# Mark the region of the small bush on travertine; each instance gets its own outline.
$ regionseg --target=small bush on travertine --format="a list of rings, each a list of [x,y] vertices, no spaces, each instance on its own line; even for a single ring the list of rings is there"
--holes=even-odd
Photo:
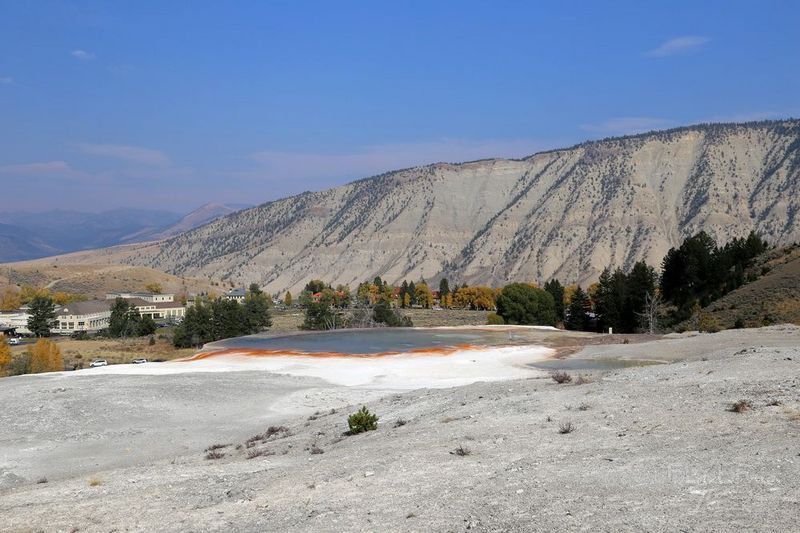
[[[375,415],[369,412],[365,405],[357,412],[348,417],[348,423],[350,434],[357,434],[368,431],[377,429],[377,423],[379,418]]]
[[[573,432],[575,429],[575,427],[570,421],[560,424],[559,429],[559,433],[562,434],[567,434]]]
[[[748,400],[739,400],[732,405],[729,410],[736,413],[742,413],[751,409],[752,409],[752,403]]]
[[[560,371],[555,371],[551,373],[551,377],[556,383],[561,384],[568,383],[572,381],[571,375],[564,371],[558,370]]]
[[[467,456],[471,454],[472,453],[470,449],[465,447],[461,445],[454,450],[450,452],[450,454],[460,456]]]
[[[206,454],[205,459],[210,460],[214,460],[223,458],[225,455],[224,453],[217,451],[211,451]]]
[[[89,486],[95,487],[96,486],[102,485],[102,479],[101,479],[97,477],[90,477],[88,481]]]
[[[258,449],[254,448],[252,449],[248,449],[246,453],[246,459],[253,459],[260,456],[265,456],[274,455],[274,452],[267,450],[263,448]]]
[[[209,452],[225,448],[226,447],[230,446],[230,444],[213,444],[204,450],[205,452]]]
[[[400,427],[405,425],[409,422],[408,421],[402,418],[400,418],[396,420],[394,427]]]

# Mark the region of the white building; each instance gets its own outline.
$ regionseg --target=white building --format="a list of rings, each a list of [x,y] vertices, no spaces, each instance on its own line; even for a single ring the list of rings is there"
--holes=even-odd
[[[178,302],[168,301],[149,301],[139,298],[131,298],[127,300],[130,305],[134,306],[142,317],[148,316],[155,321],[164,320],[169,320],[179,322],[185,315],[186,307]]]
[[[99,331],[108,327],[109,325],[111,313],[111,302],[108,300],[89,300],[91,301],[74,302],[61,307],[56,310],[56,321],[51,331],[55,334],[68,335],[79,331],[83,331],[89,333]]]
[[[111,300],[118,298],[122,298],[127,300],[134,299],[140,299],[148,302],[155,303],[174,302],[174,294],[170,293],[160,294],[144,292],[114,292],[106,294],[106,299]]]
[[[30,315],[27,311],[27,308],[23,308],[18,310],[6,312],[0,312],[0,325],[15,329],[17,334],[24,335],[30,335],[31,333],[27,326]]]

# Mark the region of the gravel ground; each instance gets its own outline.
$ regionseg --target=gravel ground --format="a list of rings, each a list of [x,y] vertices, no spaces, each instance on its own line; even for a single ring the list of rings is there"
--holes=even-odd
[[[795,529],[800,510],[800,327],[783,326],[693,336],[689,334],[640,344],[587,346],[575,358],[645,358],[674,363],[591,373],[588,383],[557,384],[545,374],[528,379],[393,394],[328,386],[323,382],[251,372],[185,375],[177,384],[172,376],[94,376],[71,381],[76,390],[60,391],[58,380],[40,376],[5,379],[0,387],[2,433],[0,463],[7,488],[0,492],[0,531],[505,531],[599,530],[604,531],[786,531]],[[363,402],[381,418],[378,431],[345,437],[346,415]],[[246,436],[265,431],[270,424],[288,428],[246,447]],[[226,444],[219,459],[205,459],[204,446]],[[137,459],[117,462],[131,438]],[[109,401],[108,415],[96,415],[94,405]],[[751,405],[741,413],[729,411],[739,399]],[[152,412],[141,425],[133,422],[140,411]],[[84,414],[90,420],[75,427],[75,412]],[[174,442],[186,448],[183,453],[175,454]],[[141,396],[141,403],[130,405],[131,396]],[[98,437],[103,446],[90,445]]]

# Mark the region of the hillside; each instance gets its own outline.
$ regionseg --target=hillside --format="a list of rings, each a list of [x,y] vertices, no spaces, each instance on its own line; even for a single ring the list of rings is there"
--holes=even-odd
[[[777,323],[789,323],[800,324],[800,246],[793,246],[768,252],[754,268],[754,273],[759,275],[758,279],[735,290],[709,305],[706,310],[722,328],[733,328],[737,320],[741,320],[745,327],[755,327]]]
[[[0,265],[0,288],[6,285],[31,285],[37,287],[46,287],[54,291],[82,294],[94,298],[104,298],[106,293],[117,291],[145,290],[145,286],[151,283],[159,283],[165,292],[181,293],[185,291],[194,293],[215,290],[209,281],[189,277],[184,278],[157,271],[147,267],[111,264],[72,264],[48,258],[25,262]]]
[[[521,160],[494,159],[458,164],[440,163],[391,172],[320,192],[308,192],[241,211],[160,243],[117,252],[101,251],[105,259],[155,268],[181,275],[205,276],[241,284],[256,280],[272,292],[297,291],[311,278],[352,285],[379,275],[391,283],[404,279],[436,280],[442,273],[459,282],[501,284],[511,280],[545,280],[556,276],[566,282],[592,282],[606,265],[628,267],[641,258],[658,266],[668,249],[702,228],[722,243],[755,229],[773,244],[800,242],[800,120],[785,120],[753,123],[702,125],[585,143],[571,148],[540,153]]]

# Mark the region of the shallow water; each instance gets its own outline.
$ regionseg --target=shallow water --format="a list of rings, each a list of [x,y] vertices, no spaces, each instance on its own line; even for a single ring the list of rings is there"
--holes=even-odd
[[[362,356],[404,353],[445,351],[456,348],[503,346],[527,344],[523,336],[507,331],[493,331],[465,329],[428,329],[394,328],[390,329],[342,330],[280,336],[247,336],[223,340],[206,345],[203,352],[226,351],[239,349],[270,352],[285,352],[291,354],[337,354]]]

